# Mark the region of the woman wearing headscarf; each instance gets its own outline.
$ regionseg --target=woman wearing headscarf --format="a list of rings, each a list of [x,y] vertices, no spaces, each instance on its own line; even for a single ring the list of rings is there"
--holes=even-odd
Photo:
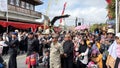
[[[95,48],[92,52],[91,56],[91,60],[98,65],[98,68],[103,68],[102,61],[102,54],[100,54],[100,52],[96,49]]]

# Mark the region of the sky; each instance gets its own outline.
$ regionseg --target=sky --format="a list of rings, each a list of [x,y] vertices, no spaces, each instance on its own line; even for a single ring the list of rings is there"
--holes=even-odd
[[[78,22],[82,22],[82,24],[86,24],[90,25],[88,24],[101,23],[105,23],[107,18],[107,10],[106,8],[107,4],[105,0],[40,0],[44,3],[42,5],[36,6],[36,11],[38,11],[45,15],[49,16],[50,20],[55,16],[57,16],[61,15],[63,8],[64,3],[67,2],[66,9],[64,13],[65,14],[69,14],[70,16],[68,19],[67,17],[64,21],[66,26],[67,25],[75,25],[75,20],[76,16],[78,18]],[[59,20],[54,24],[57,26],[59,25]],[[49,3],[49,8],[48,6]]]

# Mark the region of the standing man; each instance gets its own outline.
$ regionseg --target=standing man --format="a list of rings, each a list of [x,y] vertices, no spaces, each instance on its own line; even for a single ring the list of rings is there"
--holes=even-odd
[[[65,40],[64,38],[65,42],[63,44],[64,53],[64,57],[63,61],[64,63],[63,64],[63,68],[73,68],[73,56],[74,44],[71,39],[71,36],[68,34],[66,34],[65,36]]]
[[[10,47],[9,50],[10,56],[8,64],[8,68],[17,68],[17,61],[16,60],[18,48],[19,42],[17,37],[17,33],[13,32],[12,35],[11,42],[10,40],[9,47]]]
[[[58,42],[58,35],[54,34],[56,35],[53,35],[53,37],[50,50],[50,68],[61,68],[61,58],[60,57],[62,53],[63,55],[63,48],[61,44],[59,43]]]
[[[39,48],[39,40],[36,39],[33,32],[30,32],[28,35],[28,39],[27,43],[28,47],[27,54],[28,56],[32,54],[34,52],[38,52]]]
[[[34,54],[34,53],[38,53],[39,49],[39,40],[36,39],[33,32],[30,32],[28,35],[28,39],[27,43],[28,47],[27,56],[30,56]],[[31,64],[30,68],[34,67],[32,68],[36,68],[36,64],[32,66]]]

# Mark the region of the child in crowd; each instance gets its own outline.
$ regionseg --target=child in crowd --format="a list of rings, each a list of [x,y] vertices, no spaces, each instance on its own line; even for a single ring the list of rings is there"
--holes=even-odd
[[[32,54],[26,57],[26,63],[28,66],[28,68],[36,68],[37,66],[38,64],[39,66],[38,58],[39,60],[39,56],[38,53],[34,52]]]
[[[42,61],[45,68],[49,68],[49,50],[47,50],[46,49],[45,54],[43,57]]]

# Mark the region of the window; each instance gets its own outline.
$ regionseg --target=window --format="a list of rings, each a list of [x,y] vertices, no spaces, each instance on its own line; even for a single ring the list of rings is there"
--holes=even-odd
[[[16,6],[20,6],[20,1],[18,0],[16,0]]]
[[[29,3],[26,3],[26,9],[30,9]]]
[[[31,3],[30,6],[30,10],[34,10],[34,7]]]
[[[14,5],[15,1],[16,0],[10,0],[10,4],[13,5]]]
[[[24,8],[25,8],[25,2],[21,1],[21,7]]]

